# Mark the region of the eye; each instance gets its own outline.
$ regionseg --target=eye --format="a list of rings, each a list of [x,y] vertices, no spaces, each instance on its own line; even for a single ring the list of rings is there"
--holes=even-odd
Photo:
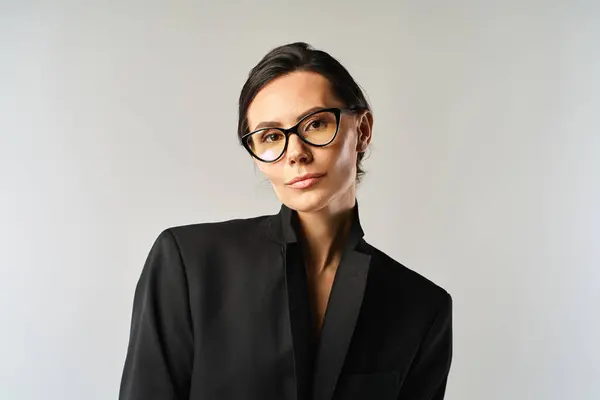
[[[266,143],[273,143],[278,141],[282,139],[283,138],[283,134],[281,132],[277,131],[265,131],[261,136],[261,142]]]
[[[306,125],[306,130],[310,131],[311,130],[321,130],[326,128],[327,126],[327,121],[324,119],[316,119],[310,122],[309,122],[307,126]]]

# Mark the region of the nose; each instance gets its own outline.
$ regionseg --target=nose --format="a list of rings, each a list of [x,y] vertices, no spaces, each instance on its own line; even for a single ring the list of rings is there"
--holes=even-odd
[[[286,152],[288,163],[293,164],[300,163],[307,164],[313,161],[312,154],[310,150],[309,146],[300,139],[297,134],[293,134],[289,136],[288,146]]]

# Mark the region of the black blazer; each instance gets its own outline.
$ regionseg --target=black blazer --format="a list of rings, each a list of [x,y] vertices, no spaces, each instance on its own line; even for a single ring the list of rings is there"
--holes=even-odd
[[[194,224],[167,229],[158,236],[148,256],[135,292],[129,345],[120,388],[120,400],[332,400],[355,399],[378,400],[442,400],[444,394],[452,356],[451,296],[443,289],[366,243],[359,221],[357,203],[351,232],[335,277],[319,339],[311,353],[310,312],[305,269],[300,261],[295,227],[296,213],[285,206],[275,215],[213,223]]]

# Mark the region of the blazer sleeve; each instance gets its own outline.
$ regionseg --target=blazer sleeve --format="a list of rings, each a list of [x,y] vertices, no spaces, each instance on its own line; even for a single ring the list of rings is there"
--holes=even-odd
[[[119,394],[119,400],[185,400],[189,398],[191,375],[193,363],[193,335],[186,274],[180,252],[174,234],[168,229],[161,233],[155,241],[146,260],[135,290],[129,341]]]
[[[444,291],[444,299],[433,322],[420,347],[400,391],[398,400],[440,400],[444,398],[452,357],[452,297]]]

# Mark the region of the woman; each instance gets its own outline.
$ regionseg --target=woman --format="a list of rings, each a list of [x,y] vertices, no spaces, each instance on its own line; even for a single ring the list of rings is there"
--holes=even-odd
[[[362,92],[344,67],[326,53],[300,42],[273,49],[252,70],[240,96],[238,133],[242,144],[271,183],[282,205],[277,215],[169,228],[161,233],[151,249],[135,292],[130,342],[121,385],[120,400],[246,399],[273,400],[389,399],[442,400],[451,362],[451,297],[446,291],[364,242],[356,199],[356,184],[361,175],[361,160],[372,138],[373,116]]]

